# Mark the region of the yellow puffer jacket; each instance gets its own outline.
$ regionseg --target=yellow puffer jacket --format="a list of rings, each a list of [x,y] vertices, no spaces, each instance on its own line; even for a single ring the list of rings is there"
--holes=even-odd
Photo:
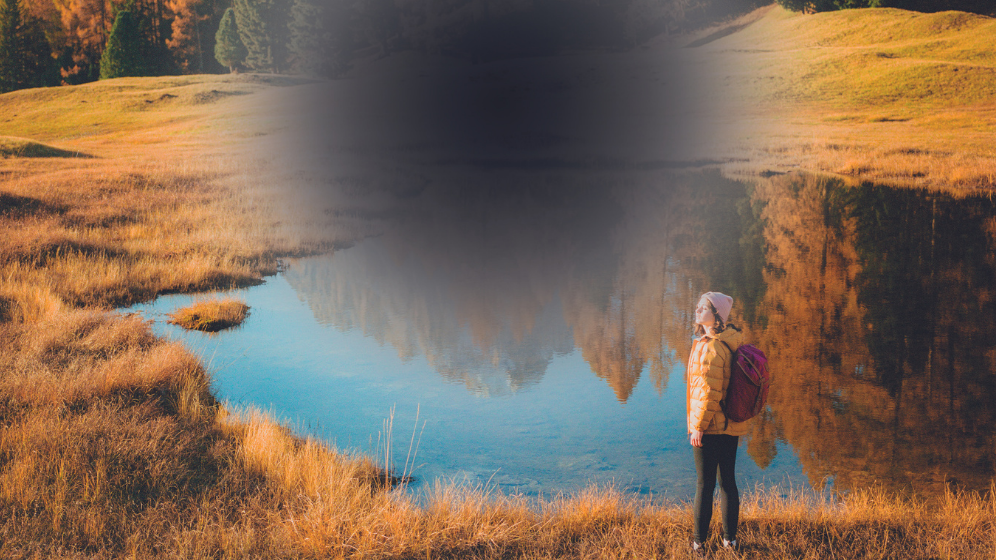
[[[696,431],[702,431],[708,434],[723,434],[741,436],[747,433],[747,422],[728,422],[721,408],[720,401],[725,399],[726,393],[730,378],[732,355],[731,350],[736,351],[743,342],[743,333],[732,328],[726,328],[723,332],[713,335],[705,335],[695,343],[691,352],[687,368],[687,385],[686,398],[688,426],[689,433]],[[729,349],[723,343],[729,344]]]

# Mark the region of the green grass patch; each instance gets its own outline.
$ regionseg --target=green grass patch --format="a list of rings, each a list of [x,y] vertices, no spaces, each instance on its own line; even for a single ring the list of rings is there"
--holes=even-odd
[[[806,97],[852,105],[872,106],[893,105],[914,105],[919,108],[938,105],[967,104],[972,105],[993,100],[996,96],[996,68],[952,63],[895,58],[883,59],[872,54],[862,52],[817,61],[812,70],[796,87]]]
[[[254,93],[275,85],[292,85],[303,80],[290,78],[249,75],[194,75],[188,76],[122,78],[72,86],[20,90],[0,95],[0,127],[8,135],[35,139],[40,142],[53,142],[98,136],[112,135],[124,139],[131,133],[146,133],[152,129],[191,122],[210,114],[210,105],[238,96]],[[162,130],[160,135],[166,140],[171,134],[170,130]]]
[[[814,14],[793,13],[776,7],[759,20],[738,32],[718,41],[716,46],[734,52],[749,49],[779,54],[761,61],[764,72],[785,76],[784,80],[773,81],[767,93],[773,98],[815,103],[844,112],[854,108],[901,108],[918,112],[934,108],[992,103],[996,100],[996,50],[993,46],[996,35],[996,19],[962,12],[946,12],[927,14],[888,8],[852,10]]]

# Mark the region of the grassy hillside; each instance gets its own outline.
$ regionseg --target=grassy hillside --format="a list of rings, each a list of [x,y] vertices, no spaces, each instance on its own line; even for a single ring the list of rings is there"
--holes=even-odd
[[[0,239],[0,301],[6,317],[38,320],[63,307],[122,305],[162,293],[251,284],[275,268],[275,251],[321,250],[314,241],[305,241],[267,225],[280,218],[258,210],[273,209],[274,191],[263,184],[249,157],[232,157],[244,153],[245,140],[259,123],[246,117],[250,111],[241,100],[271,88],[266,77],[240,76],[117,79],[80,86],[16,91],[0,96],[0,189],[0,221],[9,229]]]
[[[261,91],[272,85],[290,83],[288,79],[247,75],[187,76],[152,78],[124,78],[69,87],[45,88],[14,91],[0,96],[0,130],[4,136],[21,137],[39,142],[57,144],[66,149],[83,146],[112,145],[117,156],[121,150],[168,142],[172,151],[193,146],[176,143],[177,136],[188,136],[194,131],[210,128],[217,131],[231,127],[231,122],[219,117],[233,110],[231,105],[219,102]]]
[[[996,94],[996,53],[992,48],[992,38],[996,33],[996,19],[959,12],[924,14],[893,9],[851,10],[805,15],[774,9],[768,16],[726,40],[727,48],[749,44],[755,48],[789,55],[796,64],[783,68],[773,59],[761,68],[773,74],[776,69],[784,72],[771,88],[761,92],[776,100],[810,103],[843,111],[871,109],[912,117],[934,110],[994,103]]]
[[[0,136],[0,158],[12,157],[33,158],[85,157],[89,157],[79,152],[64,150],[34,141],[21,138]]]
[[[904,185],[960,190],[996,187],[996,152],[990,139],[996,128],[996,51],[992,48],[996,19],[958,12],[924,14],[893,9],[870,9],[810,14],[790,13],[774,5],[740,30],[697,48],[709,65],[718,104],[725,108],[723,133],[733,140],[726,146],[728,157],[751,159],[750,164],[730,167],[731,171],[755,172],[799,168]]]

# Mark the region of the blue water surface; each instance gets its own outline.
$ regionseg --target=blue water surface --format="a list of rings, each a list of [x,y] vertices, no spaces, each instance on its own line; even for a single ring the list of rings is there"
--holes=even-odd
[[[648,380],[645,370],[628,399],[621,403],[605,380],[594,375],[578,349],[554,354],[539,381],[507,391],[472,391],[463,383],[442,377],[421,354],[402,358],[391,344],[380,343],[361,328],[344,329],[321,323],[282,273],[258,286],[228,294],[242,299],[252,308],[248,319],[238,328],[213,334],[185,330],[166,322],[166,315],[208,295],[170,295],[123,310],[151,318],[156,333],[181,342],[202,358],[209,370],[215,396],[234,407],[254,407],[269,412],[301,434],[317,437],[344,451],[369,455],[384,464],[385,421],[394,416],[391,432],[392,468],[415,475],[412,491],[419,492],[437,480],[495,487],[506,493],[520,493],[531,496],[574,492],[591,484],[612,485],[627,492],[660,499],[689,500],[694,493],[695,471],[685,426],[684,366],[674,367],[662,393]],[[738,461],[740,487],[809,487],[809,482],[791,448],[779,441],[775,459],[763,470],[748,455],[742,441]]]

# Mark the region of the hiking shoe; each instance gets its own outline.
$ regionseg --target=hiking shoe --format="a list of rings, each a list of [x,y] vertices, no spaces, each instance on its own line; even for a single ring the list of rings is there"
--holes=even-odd
[[[736,540],[728,540],[724,538],[722,542],[723,548],[728,550],[737,551],[739,550],[739,546]]]
[[[695,541],[692,541],[690,549],[693,557],[698,558],[705,558],[706,554],[705,548],[703,544]]]

